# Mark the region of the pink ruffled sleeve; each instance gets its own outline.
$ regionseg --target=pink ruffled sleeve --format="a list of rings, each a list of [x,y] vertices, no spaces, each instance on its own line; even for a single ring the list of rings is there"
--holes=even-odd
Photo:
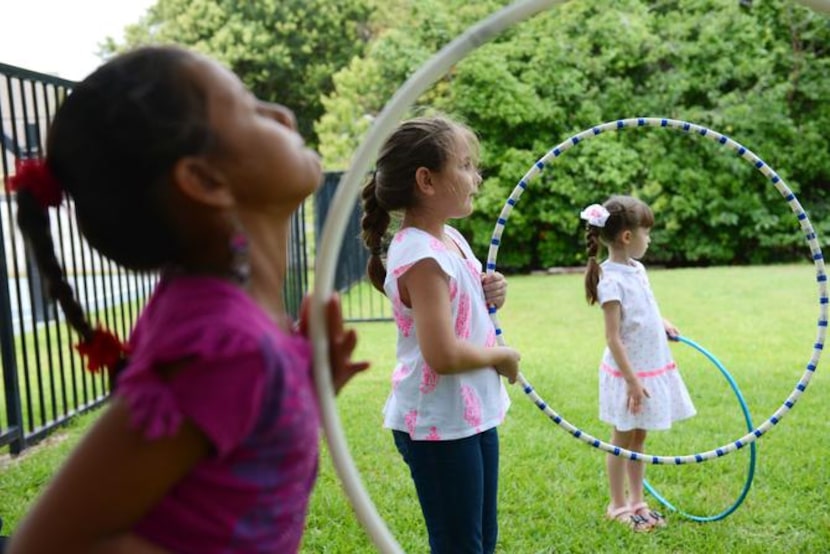
[[[233,450],[248,436],[256,423],[265,394],[266,380],[265,362],[261,340],[244,321],[246,313],[233,314],[225,305],[219,314],[208,305],[177,313],[166,309],[161,313],[144,314],[152,321],[140,321],[132,338],[133,353],[131,361],[119,379],[115,395],[125,401],[130,409],[132,426],[150,440],[170,436],[176,432],[184,419],[191,420],[206,436],[220,457]],[[170,377],[165,376],[166,367],[174,368]]]

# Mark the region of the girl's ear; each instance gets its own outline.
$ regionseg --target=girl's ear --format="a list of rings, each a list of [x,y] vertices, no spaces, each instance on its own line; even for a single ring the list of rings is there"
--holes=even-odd
[[[223,208],[234,206],[235,200],[230,187],[222,175],[207,163],[204,159],[196,157],[185,157],[176,162],[172,171],[172,177],[173,185],[186,197],[195,202],[209,206]]]
[[[417,169],[415,175],[417,189],[424,195],[431,196],[435,191],[433,184],[432,173],[428,168],[422,166]]]
[[[630,243],[633,236],[633,232],[630,230],[624,230],[620,235],[620,239],[622,243],[622,244],[627,245]]]

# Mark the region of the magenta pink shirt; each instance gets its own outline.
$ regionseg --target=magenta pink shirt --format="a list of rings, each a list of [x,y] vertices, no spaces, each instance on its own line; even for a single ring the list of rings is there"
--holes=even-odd
[[[213,454],[201,462],[137,523],[133,532],[175,553],[293,553],[299,549],[309,497],[317,473],[319,415],[312,379],[309,344],[305,338],[282,331],[238,286],[217,278],[176,276],[163,278],[137,323],[130,340],[131,360],[119,379],[115,394],[129,404],[133,424],[150,441],[173,434],[184,419],[192,421],[213,444]],[[186,364],[170,378],[163,379],[156,370],[159,365],[175,362]]]

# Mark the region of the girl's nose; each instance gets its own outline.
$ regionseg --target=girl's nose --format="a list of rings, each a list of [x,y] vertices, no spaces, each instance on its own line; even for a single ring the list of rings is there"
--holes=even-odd
[[[276,120],[285,126],[291,129],[296,131],[297,127],[296,120],[295,116],[292,110],[280,104],[275,104],[275,110],[274,115]]]
[[[263,102],[263,104],[268,113],[275,121],[292,130],[296,131],[297,129],[296,119],[292,110],[285,106],[280,104]]]

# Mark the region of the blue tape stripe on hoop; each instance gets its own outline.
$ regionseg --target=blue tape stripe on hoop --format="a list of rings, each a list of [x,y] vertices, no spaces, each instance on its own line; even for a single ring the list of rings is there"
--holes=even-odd
[[[709,522],[723,519],[732,513],[742,504],[750,489],[754,476],[757,459],[757,446],[753,441],[750,445],[750,453],[746,480],[738,497],[731,505],[724,510],[714,515],[706,516],[691,514],[676,507],[663,496],[650,484],[648,480],[644,480],[643,484],[646,490],[668,509],[694,521],[703,522]],[[712,362],[729,384],[737,399],[742,411],[748,431],[752,433],[757,433],[753,425],[749,409],[737,384],[732,376],[715,356],[697,343],[685,337],[679,336],[675,340],[690,346],[702,354]],[[717,448],[716,457],[722,457],[725,453],[722,448]],[[792,406],[791,402],[788,407]]]
[[[693,123],[666,118],[642,117],[616,120],[596,125],[567,139],[553,148],[539,160],[547,167],[565,151],[574,146],[573,137],[579,137],[580,144],[587,139],[603,135],[605,131],[618,131],[622,129],[652,127],[667,128],[706,139],[733,151],[764,175],[774,175],[778,178],[768,180],[789,204],[804,233],[811,251],[816,270],[819,293],[819,321],[827,321],[830,298],[827,291],[827,280],[820,277],[826,275],[823,258],[815,230],[794,194],[780,177],[779,173],[771,168],[749,149],[723,134]],[[640,454],[643,458],[653,464],[684,464],[699,463],[729,454],[753,443],[775,425],[769,417],[758,428],[750,430],[746,435],[709,451],[679,456]],[[546,404],[545,414],[573,436],[586,444],[613,454],[615,447],[576,427]],[[807,368],[796,386],[772,417],[778,422],[797,401],[806,388],[816,370]],[[523,179],[526,186],[514,188],[499,217],[499,232],[506,223],[521,194],[539,170],[535,173],[528,172]],[[491,244],[488,254],[487,271],[494,272],[499,247]],[[504,346],[504,336],[495,312],[491,316],[497,331],[497,342]],[[827,326],[818,325],[815,344],[824,344]],[[822,349],[814,349],[810,364],[814,369],[817,365]],[[524,388],[531,386],[521,371],[517,379]],[[632,452],[621,448],[618,455],[629,457]],[[541,399],[534,390],[533,397]]]

